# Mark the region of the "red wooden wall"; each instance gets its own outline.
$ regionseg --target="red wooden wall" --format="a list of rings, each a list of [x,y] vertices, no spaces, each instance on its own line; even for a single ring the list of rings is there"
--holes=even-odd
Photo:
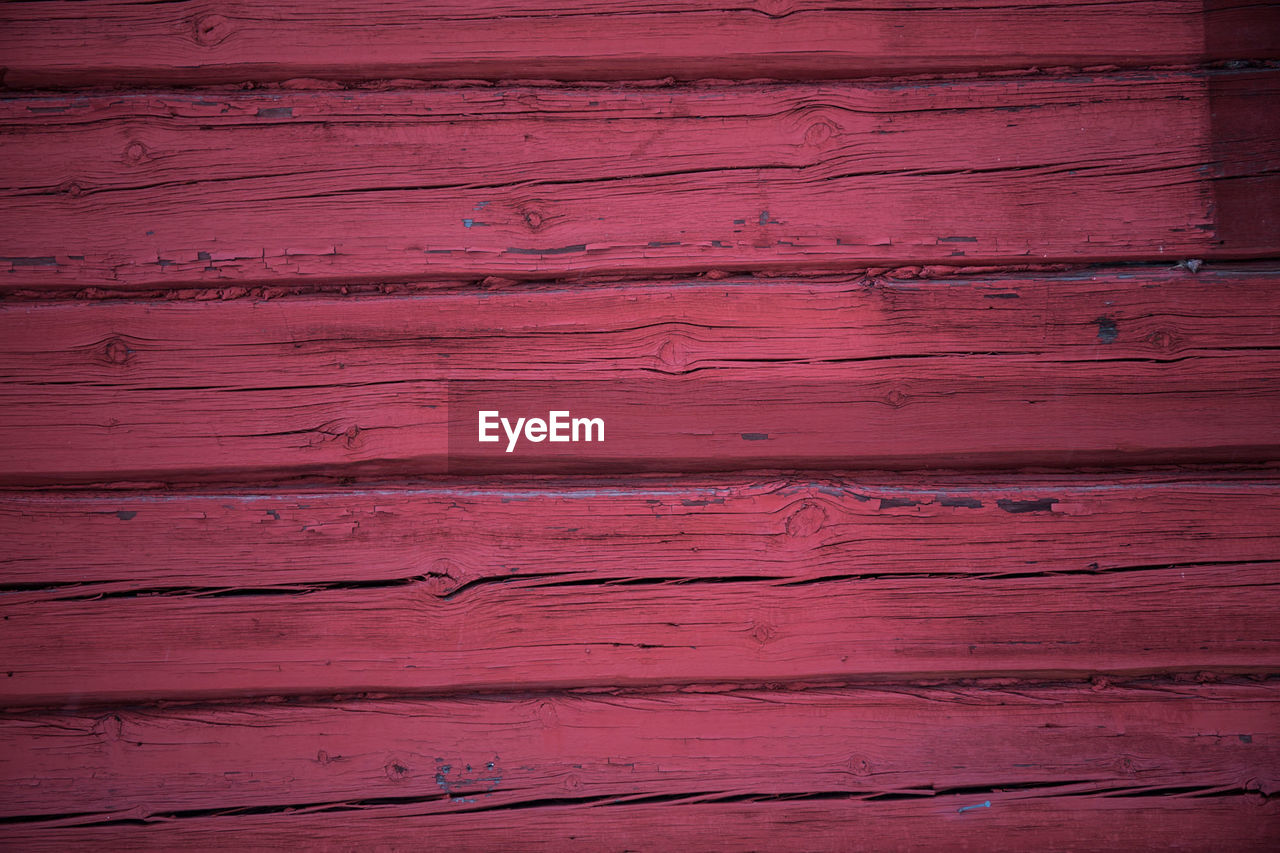
[[[6,3],[0,18],[0,841],[11,849],[219,848],[704,850],[1277,848],[1280,821],[1280,4],[1225,0],[860,2],[657,0],[286,2]],[[560,406],[606,419],[604,444],[526,445],[511,453],[474,441],[477,409],[532,416]]]

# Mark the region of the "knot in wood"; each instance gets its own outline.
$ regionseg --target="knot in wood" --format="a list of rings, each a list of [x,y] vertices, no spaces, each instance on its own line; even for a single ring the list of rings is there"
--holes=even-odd
[[[808,127],[804,134],[804,146],[808,148],[823,148],[840,132],[838,127],[831,119],[819,118]]]
[[[786,531],[788,536],[792,538],[806,538],[817,532],[827,520],[825,513],[821,507],[811,502],[804,502],[798,509],[789,516],[786,522]]]
[[[462,571],[454,562],[446,558],[439,558],[432,563],[425,576],[426,589],[431,595],[439,597],[447,596],[457,590],[462,584]]]
[[[400,782],[406,779],[410,773],[410,768],[403,762],[397,758],[391,758],[384,766],[384,772],[388,779],[394,782]]]
[[[224,16],[217,14],[209,14],[195,19],[192,24],[193,38],[196,43],[208,47],[216,46],[229,37],[233,29],[228,19]]]
[[[97,719],[93,727],[93,734],[105,742],[119,742],[122,738],[122,721],[117,714],[108,714]]]
[[[776,19],[783,18],[795,11],[790,0],[756,0],[754,7],[757,12],[768,17]]]
[[[545,216],[537,210],[525,210],[522,215],[523,220],[528,228],[533,232],[537,232],[542,228]]]
[[[888,404],[895,408],[900,408],[907,403],[908,397],[901,391],[894,389],[887,394],[885,399]]]
[[[148,151],[145,145],[141,141],[133,140],[126,147],[124,151],[124,158],[125,162],[134,164],[142,162],[147,157]]]
[[[1160,328],[1153,331],[1146,336],[1146,340],[1153,348],[1163,352],[1169,352],[1175,349],[1180,345],[1181,341],[1178,335],[1172,330],[1165,328]]]
[[[855,755],[850,758],[848,764],[850,773],[855,776],[860,777],[865,777],[871,774],[872,770],[872,766],[868,759],[864,757]]]
[[[107,363],[115,365],[124,365],[132,359],[134,352],[125,341],[118,337],[114,337],[107,340],[103,345],[101,351],[101,359]]]
[[[776,637],[777,631],[776,627],[768,621],[758,620],[753,622],[749,633],[754,640],[762,645],[768,644]]]
[[[658,359],[665,370],[671,373],[684,373],[688,371],[692,355],[688,341],[682,335],[672,334],[660,346],[658,352]]]

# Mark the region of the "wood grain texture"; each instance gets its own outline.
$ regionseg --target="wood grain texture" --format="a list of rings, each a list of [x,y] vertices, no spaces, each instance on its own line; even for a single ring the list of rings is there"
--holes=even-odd
[[[445,814],[597,798],[719,799],[815,794],[919,797],[918,806],[937,816],[934,795],[965,794],[968,803],[1038,800],[1179,790],[1186,794],[1273,793],[1280,787],[1279,704],[1274,682],[1257,684],[963,687],[741,691],[726,693],[475,698],[104,711],[96,714],[8,715],[1,719],[0,806],[5,816],[61,815],[72,802],[81,819],[143,819],[191,811],[396,803],[407,812]]]
[[[0,571],[10,600],[25,588],[53,598],[168,591],[311,589],[336,585],[422,582],[442,596],[474,584],[521,578],[606,583],[740,579],[798,582],[837,577],[944,576],[990,578],[1037,574],[1134,571],[1145,567],[1256,563],[1280,560],[1280,481],[1264,476],[1168,474],[1050,477],[905,475],[858,479],[680,479],[459,484],[428,488],[201,494],[129,493],[10,493],[0,496]]]
[[[0,16],[6,87],[166,84],[194,85],[311,77],[348,81],[387,78],[514,78],[591,79],[739,77],[817,78],[974,71],[1065,65],[1166,65],[1220,59],[1274,58],[1278,47],[1273,4],[1171,0],[1103,4],[1060,0],[1021,5],[1001,0],[916,0],[877,4],[807,0],[761,0],[732,8],[707,0],[640,3],[629,0],[562,0],[540,3],[482,0],[424,4],[395,0],[362,5],[295,0],[265,5],[231,0],[154,4],[114,1],[106,2],[6,4]]]
[[[1216,851],[1228,844],[1233,851],[1273,851],[1280,812],[1274,801],[1252,796],[1201,798],[1184,796],[1023,798],[993,793],[984,797],[991,807],[959,812],[976,804],[973,796],[947,795],[915,801],[814,801],[616,805],[558,805],[528,810],[423,816],[384,806],[332,813],[237,815],[87,827],[57,827],[44,823],[0,825],[0,840],[19,850],[64,850],[71,846],[141,850],[206,849],[230,846],[246,850],[276,850],[297,847],[319,850],[415,850],[429,837],[432,843],[476,850],[582,851],[690,848],[709,851],[773,850],[784,851],[842,850],[874,845],[877,849],[906,851],[926,848],[985,852],[996,850],[1076,851],[1081,849],[1127,851],[1146,847],[1185,851]]]
[[[7,289],[232,287],[303,279],[315,283],[655,274],[718,270],[843,270],[873,266],[1268,257],[1280,250],[1280,225],[1272,198],[1280,146],[1280,72],[1243,71],[919,82],[648,88],[494,88],[170,93],[13,97],[0,102],[0,151],[5,217],[0,223],[0,280]],[[1225,180],[1238,203],[1217,203]]]
[[[685,582],[618,583],[530,578],[498,580],[443,594],[429,576],[383,585],[286,592],[173,593],[120,597],[54,589],[6,595],[0,633],[0,658],[7,668],[0,682],[0,705],[49,706],[229,697],[366,693],[441,693],[731,682],[756,683],[980,677],[1077,678],[1099,673],[1130,675],[1206,671],[1265,673],[1280,668],[1280,570],[1271,562],[1191,565],[1119,573],[1018,577],[835,577],[797,585],[761,579]]]
[[[258,481],[306,476],[327,478],[519,471],[706,471],[772,468],[972,467],[1270,461],[1277,458],[1280,369],[1275,343],[1280,301],[1276,272],[1264,270],[1115,269],[1047,277],[995,276],[953,280],[842,279],[655,283],[388,297],[209,302],[13,303],[0,308],[0,398],[9,414],[0,425],[0,479],[10,485],[136,481]],[[563,386],[580,414],[607,415],[613,444],[525,445],[517,454],[474,442],[478,399],[523,415],[546,415],[548,381],[589,383]]]
[[[6,704],[94,702],[252,694],[491,690],[624,684],[989,675],[1004,671],[1044,675],[1228,669],[1264,672],[1275,665],[1274,600],[1280,542],[1280,487],[1259,476],[1189,479],[1178,474],[1119,477],[1012,477],[1001,487],[982,475],[944,478],[909,475],[878,481],[699,481],[508,484],[275,495],[11,494],[0,501],[0,531],[6,542],[0,658],[14,666],[0,683]]]
[[[1253,0],[894,0],[757,0],[729,9],[701,0],[438,1],[0,3],[0,845],[8,849],[852,849],[1277,849],[1280,829],[1280,234],[1280,4]],[[559,406],[609,420],[609,446],[527,446],[513,458],[474,443],[476,408],[529,417]]]

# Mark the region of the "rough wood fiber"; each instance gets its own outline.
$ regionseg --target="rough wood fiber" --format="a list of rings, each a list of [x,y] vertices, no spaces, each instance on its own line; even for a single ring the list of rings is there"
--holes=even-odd
[[[530,578],[496,580],[443,594],[429,576],[378,586],[340,586],[304,592],[169,593],[119,597],[59,589],[8,594],[0,627],[0,706],[68,705],[245,696],[492,691],[727,682],[751,683],[873,679],[882,681],[1007,675],[1048,678],[1206,671],[1268,673],[1280,668],[1280,644],[1273,627],[1280,619],[1280,563],[1184,565],[1118,573],[1016,577],[834,577],[797,585],[757,578],[708,583],[621,583]]]
[[[2,812],[5,816],[59,815],[73,802],[81,819],[142,818],[209,809],[313,807],[394,800],[419,813],[454,813],[567,799],[664,797],[674,799],[815,794],[918,797],[967,792],[967,804],[993,799],[993,810],[1018,797],[1062,803],[1096,794],[1275,792],[1280,785],[1280,703],[1274,684],[1164,685],[1069,687],[822,689],[795,691],[383,701],[106,711],[97,714],[11,715],[0,720]],[[937,817],[937,804],[925,799],[916,806]]]
[[[1018,275],[947,281],[852,280],[641,283],[606,287],[387,297],[212,302],[14,303],[0,308],[0,399],[10,412],[0,426],[0,480],[10,485],[136,481],[253,481],[302,476],[414,476],[446,471],[703,471],[768,468],[952,467],[1275,460],[1280,439],[1280,357],[1275,349],[1280,283],[1272,270],[1211,271],[1117,269],[1031,279]],[[475,388],[521,417],[547,413],[545,380],[594,381],[572,387],[581,414],[606,416],[613,444],[527,445],[517,454],[475,444]],[[447,379],[472,390],[449,399]]]
[[[248,3],[241,2],[0,4],[0,486],[0,659],[0,846],[23,849],[186,847],[669,849],[1276,849],[1280,662],[1279,275],[1220,262],[1280,256],[1280,71],[1280,43],[1275,2],[769,1],[732,9],[680,2]],[[648,465],[591,460],[587,472],[667,468],[673,475],[489,478],[482,459],[446,470],[445,428],[485,384],[500,390],[537,377],[598,381],[647,406]],[[1045,265],[950,281],[937,266],[1135,261],[1154,264],[1048,276]],[[637,377],[682,388],[667,411]],[[693,471],[764,467],[823,469],[713,477]],[[1164,472],[1083,467],[1176,462]],[[262,301],[315,287],[331,296]],[[952,470],[872,474],[871,466]],[[726,280],[736,270],[792,278]]]
[[[1188,851],[1273,851],[1280,809],[1274,801],[1254,796],[1200,798],[1185,796],[1023,798],[1016,794],[984,794],[982,800],[966,795],[946,795],[920,800],[855,802],[819,801],[654,804],[650,805],[552,805],[528,810],[430,815],[384,806],[351,811],[185,818],[139,825],[51,827],[46,823],[0,826],[0,839],[20,849],[64,850],[73,846],[163,850],[228,846],[246,850],[277,850],[296,846],[322,850],[378,849],[409,850],[421,848],[424,839],[465,850],[605,851],[695,849],[701,851],[775,850],[782,851],[844,850],[871,847],[884,850],[948,849],[984,853],[1000,849],[1053,851],[1158,849]],[[991,807],[970,808],[987,801]]]
[[[236,286],[303,279],[316,283],[503,276],[524,278],[717,270],[839,269],[921,263],[964,264],[1265,257],[1280,251],[1277,166],[1280,162],[1280,72],[1170,73],[906,83],[675,88],[549,88],[161,93],[16,97],[0,102],[0,150],[5,218],[0,224],[0,280],[9,288]]]
[[[1273,477],[1171,474],[1050,477],[880,475],[872,479],[770,480],[717,479],[560,481],[445,485],[438,488],[201,494],[111,493],[11,493],[0,496],[0,567],[9,600],[170,591],[265,590],[420,581],[442,596],[471,584],[521,578],[606,583],[741,579],[805,581],[836,577],[947,576],[993,577],[1061,573],[1136,571],[1145,567],[1259,563],[1280,559],[1280,484]]]
[[[1065,65],[1155,65],[1276,56],[1276,14],[1269,4],[1167,0],[1102,4],[1059,0],[1022,5],[1000,0],[915,0],[878,4],[808,0],[762,0],[731,8],[706,0],[686,2],[457,0],[430,4],[382,0],[375,7],[311,0],[273,3],[219,2],[146,4],[107,2],[5,4],[0,11],[5,87],[231,83],[309,77],[351,81],[382,78],[527,78],[590,79],[738,77],[817,78],[974,71]]]

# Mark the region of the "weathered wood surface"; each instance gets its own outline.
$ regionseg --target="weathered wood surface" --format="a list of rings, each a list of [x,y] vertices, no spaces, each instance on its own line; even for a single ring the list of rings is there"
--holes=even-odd
[[[830,577],[796,585],[757,577],[704,583],[657,580],[625,583],[537,578],[497,579],[442,594],[436,579],[426,576],[400,582],[283,592],[170,592],[117,596],[59,588],[6,594],[0,631],[0,706],[50,706],[231,697],[365,693],[436,693],[731,682],[754,683],[990,677],[1078,678],[1100,673],[1127,675],[1207,671],[1255,673],[1280,669],[1280,563],[1272,562],[1163,566],[1131,572],[1010,577]]]
[[[0,427],[0,480],[9,485],[141,481],[230,481],[524,471],[707,471],[768,468],[970,467],[1271,461],[1280,445],[1280,356],[1275,347],[1280,288],[1272,270],[1116,269],[1049,277],[995,276],[950,281],[870,280],[645,282],[593,288],[213,302],[11,303],[0,308],[0,399],[8,412]],[[520,416],[547,415],[547,379],[589,383],[563,387],[578,413],[605,417],[613,443],[505,446],[475,443],[477,399]]]
[[[741,270],[847,269],[874,266],[1267,257],[1280,252],[1280,71],[1171,72],[904,83],[757,85],[677,88],[501,88],[159,93],[11,97],[0,103],[0,205],[0,281],[6,289],[107,287],[172,288],[290,282],[335,283]]]
[[[1278,36],[1273,4],[1223,0],[1154,0],[1108,4],[1058,0],[1021,5],[1001,0],[914,0],[877,4],[807,0],[762,0],[730,7],[709,0],[651,3],[617,0],[531,2],[459,0],[426,4],[396,0],[367,5],[306,0],[265,4],[233,1],[157,3],[109,2],[5,4],[0,10],[4,71],[0,83],[9,87],[232,83],[310,77],[347,81],[386,78],[529,78],[588,79],[741,77],[818,78],[1014,69],[1038,66],[1165,65],[1228,59],[1276,58]]]
[[[426,816],[388,806],[371,806],[355,811],[188,817],[145,824],[57,827],[44,822],[0,826],[0,839],[18,850],[63,850],[75,846],[159,850],[229,847],[246,850],[314,849],[327,850],[413,850],[430,843],[478,850],[607,851],[695,849],[701,851],[802,851],[874,848],[882,850],[942,849],[985,852],[1005,849],[1050,851],[1164,849],[1187,851],[1274,851],[1280,809],[1274,801],[1255,796],[1201,798],[1181,796],[1023,798],[1015,794],[983,794],[984,800],[964,795],[946,795],[920,800],[842,802],[831,800],[773,802],[550,805],[535,809]],[[987,801],[991,807],[970,808]]]
[[[1092,476],[1019,478],[997,487],[980,475],[932,479],[907,474],[884,482],[687,480],[556,483],[241,495],[9,494],[0,504],[0,530],[6,541],[0,659],[8,663],[0,697],[10,705],[297,693],[452,691],[707,682],[990,675],[1004,671],[1043,675],[1206,670],[1266,671],[1277,664],[1274,631],[1280,515],[1275,480],[1254,476],[1199,478],[1151,474],[1096,482]]]
[[[421,581],[442,596],[471,584],[521,578],[602,583],[745,579],[791,582],[837,577],[945,576],[978,578],[1061,573],[1126,572],[1146,567],[1257,563],[1280,560],[1280,481],[1265,475],[1193,475],[1177,471],[1159,475],[993,476],[989,474],[769,480],[697,479],[469,483],[422,488],[250,493],[9,493],[0,497],[0,567],[9,600],[21,590],[47,587],[46,598],[168,591],[266,590]]]
[[[0,5],[0,839],[17,849],[113,848],[814,849],[925,847],[968,849],[1275,849],[1280,836],[1280,634],[1280,339],[1280,114],[1280,4],[1240,0],[771,2],[721,10],[704,1],[358,3],[92,2]],[[532,406],[536,379],[591,382],[621,397],[589,399],[645,435],[621,452],[511,466],[457,443],[481,391]]]
[[[417,814],[463,812],[569,799],[658,797],[703,800],[813,794],[917,797],[915,814],[939,815],[936,794],[949,806],[992,801],[992,811],[1021,798],[1062,803],[1073,797],[1181,791],[1186,794],[1275,793],[1280,787],[1280,703],[1274,681],[1258,683],[1043,686],[824,689],[578,696],[245,705],[141,710],[117,709],[87,714],[9,715],[0,720],[0,813],[7,817],[76,813],[80,820],[139,819],[210,809],[311,807],[393,801]]]

